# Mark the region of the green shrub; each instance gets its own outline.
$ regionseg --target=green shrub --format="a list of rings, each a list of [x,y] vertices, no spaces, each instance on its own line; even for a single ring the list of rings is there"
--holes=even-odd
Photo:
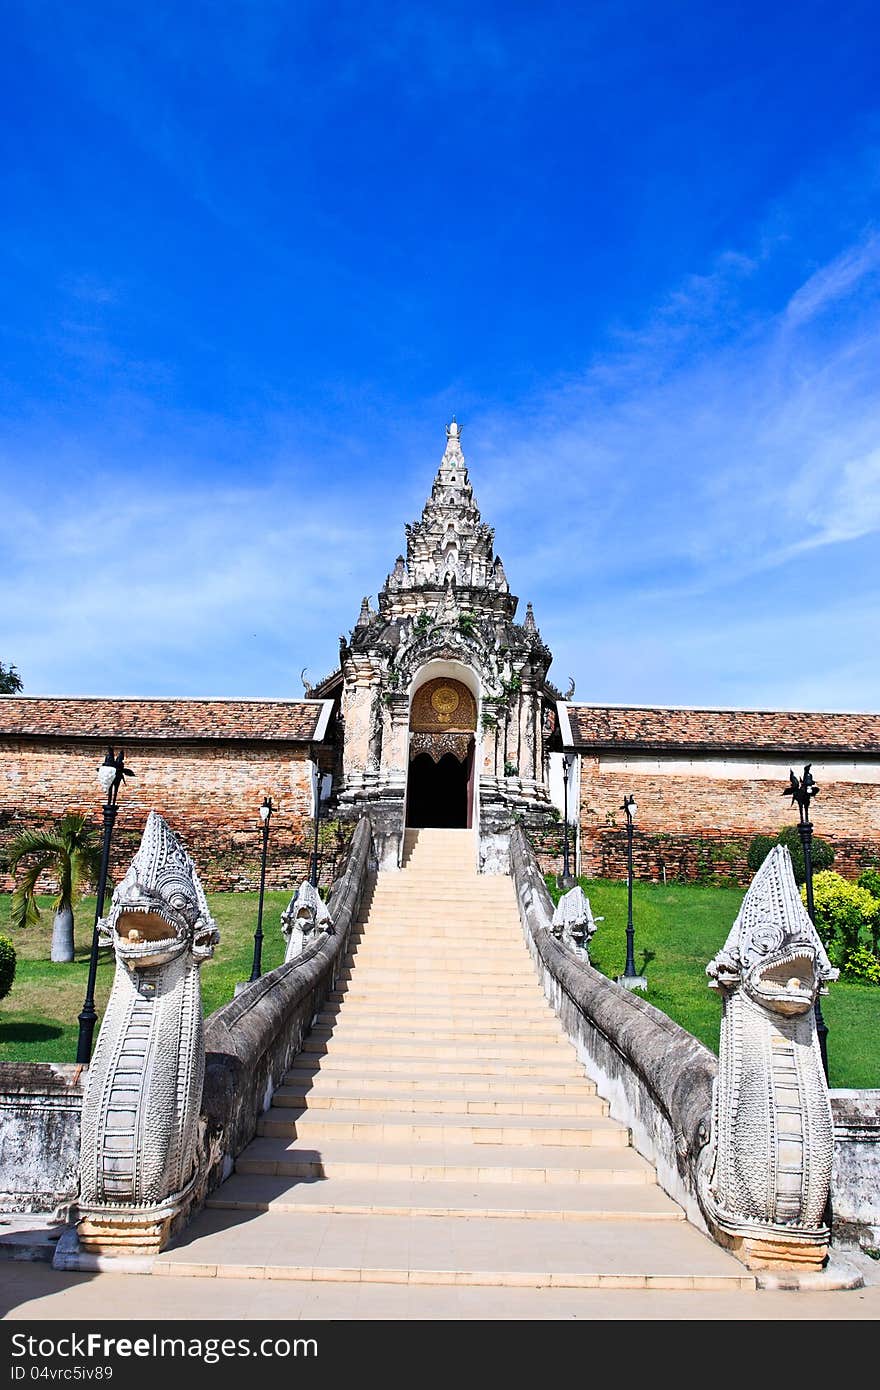
[[[880,870],[873,867],[866,867],[860,874],[857,880],[858,886],[864,889],[877,899],[880,900]]]
[[[16,954],[13,943],[6,935],[0,935],[0,999],[4,998],[9,992],[13,984],[16,967]]]
[[[842,974],[848,978],[860,980],[872,985],[880,986],[880,960],[872,951],[860,946],[854,950],[850,950],[844,957],[842,965]]]
[[[816,927],[835,964],[841,965],[850,954],[858,951],[864,943],[861,939],[865,931],[869,932],[873,944],[880,929],[880,902],[864,889],[831,871],[824,871],[814,875],[814,899]],[[805,889],[801,889],[801,896],[805,899]]]
[[[747,853],[747,866],[754,873],[758,870],[777,841],[775,837],[765,834],[758,834],[753,837],[749,845]]]
[[[803,884],[805,880],[805,868],[804,855],[798,827],[793,825],[785,828],[774,836],[763,834],[755,835],[749,845],[747,857],[748,868],[753,872],[757,871],[774,845],[781,844],[788,848],[791,858],[796,884]],[[811,855],[814,874],[830,869],[835,857],[834,850],[826,841],[814,836],[812,841]]]

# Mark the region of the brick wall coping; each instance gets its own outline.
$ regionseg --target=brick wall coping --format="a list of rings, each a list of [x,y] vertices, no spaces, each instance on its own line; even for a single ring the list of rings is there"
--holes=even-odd
[[[214,699],[0,696],[0,736],[32,738],[93,738],[111,742],[122,739],[176,741],[254,741],[292,743],[322,742],[325,738],[334,702],[320,699]]]
[[[880,713],[788,711],[569,703],[560,701],[557,705],[563,745],[579,750],[641,750],[738,752],[771,751],[787,754],[855,753],[880,755]]]

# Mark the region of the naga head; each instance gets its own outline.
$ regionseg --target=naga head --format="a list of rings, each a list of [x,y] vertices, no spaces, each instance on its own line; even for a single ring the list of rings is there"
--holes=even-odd
[[[308,881],[303,881],[282,915],[281,920],[283,934],[289,938],[294,928],[299,928],[305,936],[318,929],[327,929],[331,922],[330,914],[317,889]]]
[[[564,940],[571,937],[582,949],[587,950],[590,941],[597,929],[597,919],[594,918],[589,900],[580,886],[576,886],[561,896],[554,912],[552,922],[552,932],[555,937]]]
[[[740,988],[753,1002],[770,1011],[789,1016],[806,1013],[814,1004],[817,996],[839,972],[832,967],[815,928],[804,907],[797,889],[788,848],[778,845],[773,847],[752,881],[724,947],[706,968],[711,987],[731,994]]]
[[[219,936],[192,860],[161,816],[152,811],[147,820],[140,846],[126,874],[114,891],[110,911],[100,924],[101,934],[112,943],[118,959],[131,969],[165,964],[189,949],[198,964],[211,957]]]

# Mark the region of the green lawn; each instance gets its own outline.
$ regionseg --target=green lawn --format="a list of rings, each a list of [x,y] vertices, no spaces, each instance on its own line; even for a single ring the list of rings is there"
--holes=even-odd
[[[709,988],[704,968],[725,941],[743,897],[742,890],[686,884],[634,883],[635,967],[649,979],[648,1000],[717,1052],[721,1011],[720,995]],[[836,981],[821,1004],[829,1030],[828,1045],[831,1087],[865,1088],[880,1087],[880,988],[847,981]],[[579,880],[590,899],[594,915],[603,917],[589,950],[594,966],[611,979],[622,973],[625,965],[627,900],[626,883],[615,880]],[[558,891],[551,885],[551,894],[558,899]]]
[[[76,960],[69,964],[52,964],[49,959],[52,919],[50,899],[39,899],[43,921],[35,928],[13,934],[17,957],[16,977],[11,992],[0,1003],[0,1061],[75,1061],[78,1030],[77,1020],[85,995],[95,899],[84,898],[76,909]],[[202,989],[206,1016],[232,997],[235,983],[251,975],[258,897],[256,893],[208,894],[209,903],[222,937],[213,958],[202,967]],[[263,970],[274,968],[284,959],[284,941],[280,928],[280,915],[291,895],[283,891],[267,891],[264,904]],[[100,1020],[113,978],[112,952],[107,948],[101,952],[95,1001]],[[0,895],[0,931],[8,934],[9,895]]]

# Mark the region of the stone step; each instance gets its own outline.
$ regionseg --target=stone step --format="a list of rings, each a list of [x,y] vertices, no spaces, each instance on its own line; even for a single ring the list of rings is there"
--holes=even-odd
[[[206,1206],[218,1210],[298,1212],[389,1215],[563,1221],[624,1221],[636,1218],[643,1221],[684,1222],[684,1213],[659,1186],[650,1184],[537,1184],[532,1186],[494,1183],[453,1184],[418,1181],[376,1181],[330,1178],[318,1182],[236,1173],[207,1199]]]
[[[527,1028],[504,1025],[495,1028],[477,1017],[468,1025],[441,1024],[413,1022],[396,1026],[390,1035],[396,1043],[411,1040],[427,1044],[460,1042],[479,1047],[484,1042],[501,1042],[529,1047],[544,1043],[567,1042],[558,1025],[550,1021],[537,1023]],[[372,1042],[383,1034],[369,1019],[355,1020],[344,1016],[330,1023],[314,1025],[309,1036],[316,1038]]]
[[[568,1184],[597,1183],[603,1185],[655,1183],[655,1176],[648,1163],[630,1148],[589,1147],[578,1149],[547,1145],[530,1147],[502,1144],[481,1145],[428,1142],[419,1143],[355,1142],[328,1137],[318,1147],[302,1142],[288,1142],[278,1137],[257,1137],[236,1160],[236,1172],[303,1179],[342,1178],[382,1182],[405,1180],[452,1183]]]
[[[310,1036],[304,1040],[302,1052],[316,1055],[326,1055],[332,1045],[334,1057],[353,1056],[364,1060],[370,1057],[382,1057],[420,1063],[431,1060],[489,1061],[495,1060],[522,1065],[536,1065],[546,1061],[567,1060],[574,1056],[570,1045],[561,1041],[522,1048],[516,1045],[493,1042],[482,1042],[478,1046],[465,1043],[449,1044],[435,1044],[401,1041],[352,1041],[336,1038],[331,1041]]]
[[[432,979],[451,988],[464,979],[494,981],[500,985],[507,984],[527,986],[531,985],[533,996],[536,988],[534,975],[526,964],[519,967],[507,966],[501,969],[475,962],[472,969],[465,970],[448,968],[427,964],[422,968],[411,965],[395,964],[375,965],[367,961],[360,961],[357,965],[345,964],[340,971],[338,978],[347,980],[357,968],[359,978],[365,983],[392,982],[408,987],[410,983],[427,983]]]
[[[393,1029],[397,1024],[405,1024],[411,1021],[428,1025],[433,1024],[467,1025],[476,1019],[482,1024],[502,1028],[512,1023],[543,1023],[556,1020],[550,1008],[537,1005],[517,1009],[494,1006],[464,1008],[426,1006],[417,1002],[381,1003],[362,1001],[355,994],[345,1003],[329,1004],[316,1018],[317,1023],[329,1025],[342,1018],[373,1021],[377,1027]]]
[[[488,925],[482,922],[476,925],[461,925],[454,930],[432,926],[430,939],[435,945],[465,953],[472,950],[492,947],[513,950],[521,949],[523,939],[520,929],[514,930],[505,925]],[[349,938],[352,945],[366,941],[380,943],[387,948],[396,950],[406,946],[421,944],[425,938],[418,928],[390,919],[386,923],[378,920],[354,926]]]
[[[362,1065],[334,1068],[331,1057],[324,1059],[316,1066],[310,1058],[296,1059],[283,1079],[282,1086],[302,1090],[319,1080],[323,1091],[358,1089],[361,1094],[377,1093],[400,1096],[439,1092],[489,1099],[497,1095],[515,1097],[530,1101],[546,1099],[552,1101],[568,1097],[578,1100],[596,1096],[595,1084],[576,1074],[576,1068],[572,1069],[572,1079],[561,1079],[557,1076],[542,1074],[521,1077],[511,1076],[505,1071],[501,1074],[465,1074],[461,1070],[423,1075],[391,1072],[378,1063],[371,1069]]]
[[[273,1105],[258,1121],[257,1136],[281,1138],[315,1144],[325,1139],[354,1142],[419,1145],[423,1142],[458,1145],[465,1144],[532,1148],[541,1145],[558,1148],[580,1148],[627,1149],[630,1133],[617,1122],[603,1116],[577,1117],[546,1117],[523,1115],[469,1114],[417,1114],[386,1111],[379,1116],[356,1110],[291,1110]]]
[[[529,981],[535,986],[534,972],[528,964],[510,958],[510,952],[502,952],[495,956],[481,954],[475,960],[472,953],[446,957],[431,955],[415,950],[408,952],[384,952],[369,943],[363,947],[347,952],[344,961],[344,969],[361,967],[374,973],[378,971],[394,972],[396,976],[419,978],[429,973],[452,980],[459,980],[476,976],[490,976],[498,980]]]
[[[469,942],[443,941],[415,930],[409,937],[392,938],[367,931],[362,935],[353,935],[349,939],[349,950],[360,956],[368,954],[387,959],[405,962],[426,958],[463,967],[470,965],[472,955],[479,954],[481,959],[498,963],[509,962],[519,966],[524,942],[515,937],[505,941],[486,941],[474,936]]]
[[[427,918],[435,918],[439,921],[458,922],[465,917],[479,917],[490,915],[499,921],[507,921],[511,926],[520,924],[515,899],[497,893],[476,895],[472,894],[457,896],[438,886],[435,891],[413,885],[392,892],[378,893],[365,905],[360,915],[363,921],[379,908],[387,909],[394,908]]]
[[[352,978],[345,981],[337,981],[337,988],[328,993],[329,1002],[343,1003],[348,999],[355,997],[365,1002],[397,1001],[402,1003],[409,998],[414,998],[417,1003],[435,1002],[439,1007],[459,1001],[472,1000],[492,1004],[496,1003],[515,1004],[521,1001],[533,1000],[537,997],[534,985],[497,983],[488,991],[485,982],[466,981],[458,988],[436,985],[432,986],[430,982],[420,982],[418,991],[406,997],[395,981],[384,981],[370,985],[359,978],[356,989]]]
[[[344,1089],[332,1083],[338,1078],[326,1078],[307,1085],[283,1085],[274,1092],[272,1106],[313,1111],[330,1110],[367,1112],[381,1116],[389,1112],[435,1115],[460,1115],[531,1116],[548,1121],[558,1117],[607,1116],[608,1103],[596,1096],[554,1098],[543,1096],[523,1097],[510,1092],[499,1092],[494,1095],[470,1095],[465,1092],[443,1089],[403,1095],[386,1085],[382,1090],[364,1087],[362,1083],[352,1081]]]
[[[450,911],[448,903],[444,902],[428,910],[416,900],[409,897],[399,903],[394,901],[376,901],[360,914],[353,925],[353,930],[401,932],[405,930],[407,934],[419,933],[444,940],[444,933],[453,938],[485,933],[487,938],[504,936],[522,941],[522,927],[514,909],[503,905],[482,904]]]
[[[674,1289],[755,1289],[756,1282],[733,1257],[709,1243],[685,1223],[621,1222],[564,1223],[559,1221],[436,1217],[337,1214],[329,1227],[325,1216],[307,1211],[248,1213],[246,1219],[234,1211],[209,1210],[199,1215],[186,1232],[184,1243],[161,1254],[154,1264],[154,1273],[181,1276],[318,1281],[469,1285],[473,1286]]]
[[[515,896],[512,881],[507,879],[473,877],[469,879],[451,866],[448,870],[439,868],[435,873],[414,873],[410,871],[401,872],[392,879],[382,880],[372,891],[373,899],[411,896],[415,893],[424,894],[446,903],[471,902],[478,898],[508,903],[515,908]]]
[[[414,1063],[411,1057],[377,1056],[368,1059],[355,1050],[351,1053],[319,1055],[300,1051],[291,1063],[291,1071],[320,1069],[322,1074],[364,1072],[381,1068],[383,1072],[409,1079],[429,1078],[450,1073],[450,1061],[436,1058],[421,1058]],[[582,1070],[573,1057],[558,1052],[551,1060],[511,1062],[507,1059],[471,1057],[455,1060],[454,1073],[457,1077],[525,1079],[531,1081],[539,1077],[545,1080],[554,1076],[559,1081],[580,1085],[583,1081]]]

